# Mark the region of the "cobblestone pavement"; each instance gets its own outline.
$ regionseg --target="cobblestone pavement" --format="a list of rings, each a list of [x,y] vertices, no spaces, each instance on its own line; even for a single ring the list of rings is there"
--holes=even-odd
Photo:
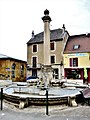
[[[64,106],[57,105],[59,106],[49,106],[49,115],[46,115],[46,107],[44,106],[30,106],[26,108],[22,109],[17,108],[12,105],[8,104],[9,103],[4,103],[4,107],[2,111],[0,109],[0,120],[90,120],[90,106],[84,106],[78,105],[78,107],[70,107],[63,105]]]

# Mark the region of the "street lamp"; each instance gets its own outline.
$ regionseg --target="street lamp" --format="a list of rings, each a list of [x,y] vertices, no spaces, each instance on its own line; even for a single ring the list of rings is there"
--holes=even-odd
[[[46,115],[48,115],[48,88],[46,88]]]
[[[3,108],[3,88],[1,88],[1,92],[0,95],[1,93],[0,99],[1,97],[1,111]]]

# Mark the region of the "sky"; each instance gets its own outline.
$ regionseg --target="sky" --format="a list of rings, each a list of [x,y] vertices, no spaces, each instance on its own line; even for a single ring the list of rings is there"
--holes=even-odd
[[[62,28],[62,25],[65,24],[66,29],[69,33],[70,35],[74,35],[81,34],[90,33],[90,0],[0,0],[0,54],[2,54],[18,59],[22,60],[27,61],[27,42],[30,40],[32,31],[33,29],[35,34],[37,34],[44,30],[44,25],[42,19],[41,19],[44,15],[44,10],[48,9],[49,10],[49,14],[52,20],[50,24],[50,28],[51,30],[54,29]]]

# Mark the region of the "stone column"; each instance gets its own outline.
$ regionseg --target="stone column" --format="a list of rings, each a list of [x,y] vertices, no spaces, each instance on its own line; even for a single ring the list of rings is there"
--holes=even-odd
[[[42,19],[44,23],[44,65],[50,65],[50,26],[51,18],[49,16],[49,11],[47,9],[44,11],[44,15],[46,16],[42,17]]]
[[[46,9],[44,12],[44,17],[43,15],[42,19],[44,23],[44,49],[43,47],[44,51],[44,54],[43,52],[44,56],[43,67],[43,76],[44,82],[46,85],[44,86],[48,86],[49,82],[51,78],[51,69],[50,56],[50,25],[51,19],[49,15],[49,11]]]

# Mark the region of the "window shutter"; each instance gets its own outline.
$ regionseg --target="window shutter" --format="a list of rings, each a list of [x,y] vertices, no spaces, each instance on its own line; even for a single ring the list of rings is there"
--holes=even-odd
[[[69,59],[70,65],[71,68],[72,66],[72,58]]]

